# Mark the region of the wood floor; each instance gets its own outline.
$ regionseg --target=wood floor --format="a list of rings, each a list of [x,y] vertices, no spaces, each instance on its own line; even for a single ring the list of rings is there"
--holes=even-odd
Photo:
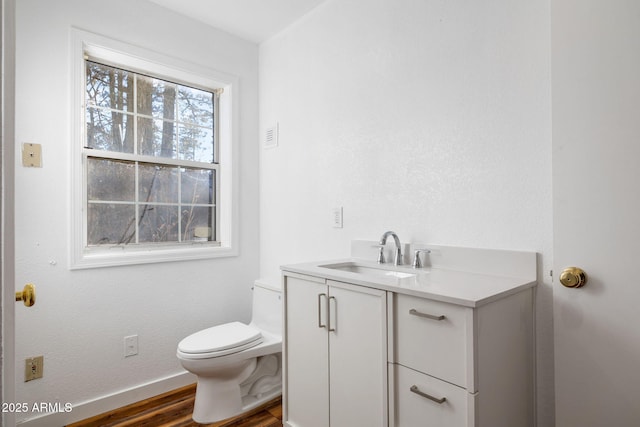
[[[67,427],[213,427],[282,427],[282,414],[281,399],[277,398],[254,410],[247,414],[212,424],[202,424],[194,422],[191,418],[195,395],[195,384],[193,384],[128,406],[68,425]]]

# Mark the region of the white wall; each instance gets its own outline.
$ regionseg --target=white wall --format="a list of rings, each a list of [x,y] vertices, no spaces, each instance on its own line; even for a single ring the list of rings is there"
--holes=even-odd
[[[248,321],[250,313],[250,288],[258,275],[258,154],[256,143],[258,117],[257,96],[258,46],[175,14],[148,2],[119,0],[107,2],[92,0],[19,0],[17,6],[16,151],[22,141],[43,144],[43,165],[41,169],[16,167],[16,280],[18,285],[33,281],[37,287],[37,303],[33,308],[16,307],[17,402],[68,402],[77,404],[182,372],[175,355],[176,346],[181,338],[203,327],[235,319]],[[72,26],[238,76],[240,89],[240,256],[222,259],[78,271],[67,270],[69,222],[69,148],[70,140],[69,31]],[[24,358],[44,354],[44,379],[22,383]],[[124,359],[123,354],[123,336],[139,335],[139,355]],[[36,414],[19,415],[25,419]]]
[[[350,239],[377,239],[386,230],[395,230],[403,241],[490,248],[526,250],[540,252],[537,316],[538,338],[538,426],[553,426],[553,363],[552,290],[548,274],[551,264],[551,205],[550,40],[549,2],[500,0],[451,2],[442,0],[329,0],[296,24],[260,46],[260,130],[279,123],[279,147],[260,151],[260,276],[277,277],[280,264],[348,256]],[[331,228],[331,207],[344,206],[344,229]]]

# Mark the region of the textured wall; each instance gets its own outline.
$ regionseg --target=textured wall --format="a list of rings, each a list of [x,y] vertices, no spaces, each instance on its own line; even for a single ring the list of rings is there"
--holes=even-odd
[[[260,121],[261,131],[279,122],[279,147],[261,151],[260,193],[261,225],[261,277],[277,277],[280,264],[348,256],[350,239],[376,239],[386,230],[395,230],[404,242],[426,242],[461,246],[527,250],[540,252],[540,286],[538,292],[538,386],[540,426],[553,424],[553,374],[550,270],[551,260],[551,181],[549,3],[501,0],[452,2],[441,0],[329,0],[293,26],[260,46]],[[331,207],[344,206],[344,229],[331,228]]]
[[[17,68],[16,143],[29,142],[43,144],[43,165],[41,169],[16,167],[16,279],[18,284],[33,282],[37,286],[38,302],[32,309],[16,309],[17,402],[69,402],[77,404],[172,375],[182,370],[175,356],[176,345],[181,338],[206,326],[235,319],[248,321],[250,312],[250,289],[258,274],[258,154],[255,142],[258,118],[257,101],[257,46],[182,17],[148,2],[76,0],[55,1],[20,0],[17,5]],[[240,199],[240,256],[231,258],[76,271],[68,271],[69,188],[70,140],[69,31],[72,26],[238,76],[240,83]],[[22,383],[23,358],[37,355],[45,356],[44,379]],[[123,354],[123,336],[139,334],[139,355],[124,359]]]

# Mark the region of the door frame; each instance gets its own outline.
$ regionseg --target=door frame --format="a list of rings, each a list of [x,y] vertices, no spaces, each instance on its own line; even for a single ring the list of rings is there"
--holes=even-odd
[[[1,109],[0,117],[1,149],[0,181],[2,189],[0,200],[0,259],[0,279],[1,283],[0,306],[2,320],[0,356],[0,393],[3,402],[14,402],[16,389],[15,378],[15,267],[14,238],[15,234],[14,219],[15,143],[15,5],[15,0],[1,0],[0,11],[0,32],[2,51],[0,70],[2,74],[0,87]],[[15,425],[15,413],[2,413],[1,425]]]

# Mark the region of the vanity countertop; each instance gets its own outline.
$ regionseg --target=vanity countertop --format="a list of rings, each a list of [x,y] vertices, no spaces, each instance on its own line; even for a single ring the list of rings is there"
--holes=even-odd
[[[283,274],[294,273],[317,277],[341,282],[345,282],[377,289],[415,296],[470,307],[477,307],[536,286],[537,282],[536,277],[519,277],[461,271],[449,268],[429,267],[415,269],[408,266],[393,266],[393,264],[380,264],[355,258],[344,259],[286,265],[281,267]],[[337,265],[354,264],[369,269],[384,270],[391,271],[390,275],[376,274],[369,274],[365,272],[356,272],[335,268]]]

